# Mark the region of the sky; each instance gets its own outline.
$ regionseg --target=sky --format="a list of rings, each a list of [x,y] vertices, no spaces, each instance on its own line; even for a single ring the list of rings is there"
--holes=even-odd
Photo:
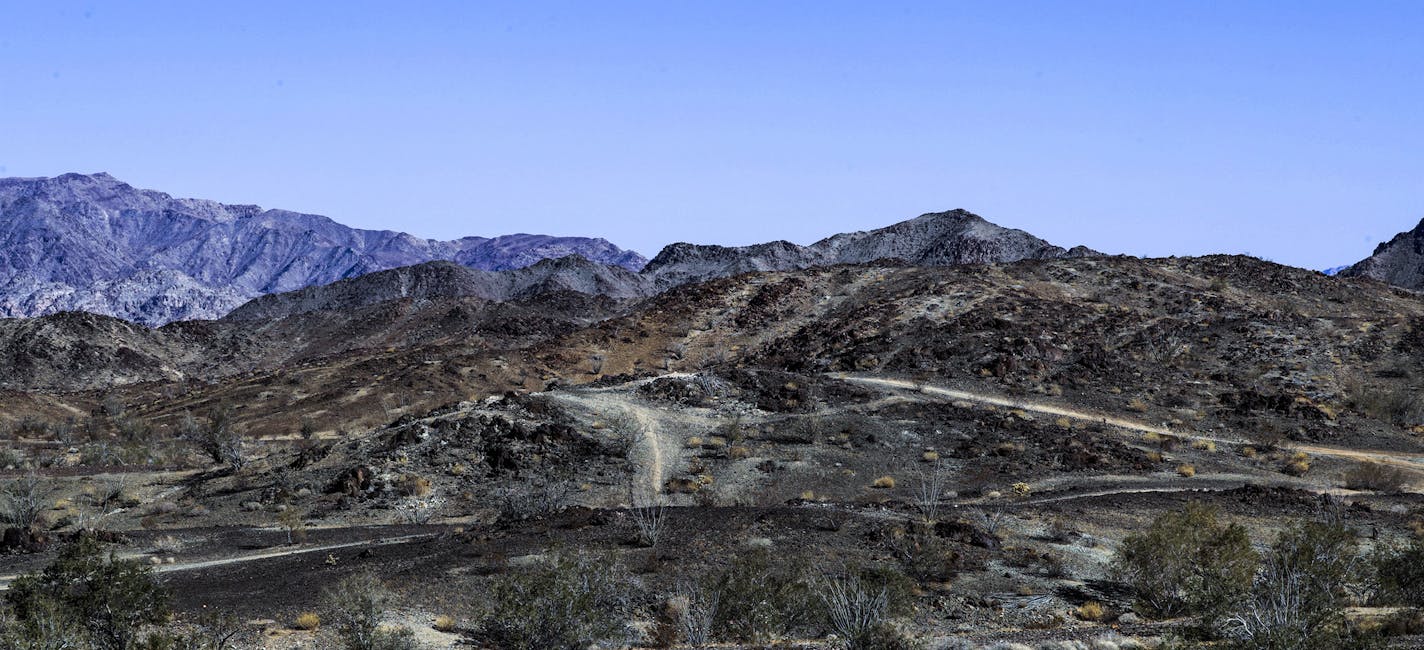
[[[877,228],[924,213],[962,208],[1061,245],[1148,256],[1243,253],[1311,269],[1349,264],[1424,218],[1424,10],[1422,2],[1018,2],[770,1],[664,2],[88,2],[0,0],[0,177],[106,171],[133,185],[185,196],[319,213],[347,224],[441,238],[521,232],[599,236],[649,256],[675,241],[736,245],[783,239],[806,244],[833,233]]]

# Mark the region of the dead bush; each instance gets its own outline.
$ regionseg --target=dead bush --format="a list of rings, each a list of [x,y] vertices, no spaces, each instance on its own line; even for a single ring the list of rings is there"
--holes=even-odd
[[[1360,462],[1344,474],[1344,482],[1346,488],[1359,490],[1370,490],[1383,493],[1394,494],[1402,492],[1409,482],[1408,473],[1404,470],[1373,462]]]

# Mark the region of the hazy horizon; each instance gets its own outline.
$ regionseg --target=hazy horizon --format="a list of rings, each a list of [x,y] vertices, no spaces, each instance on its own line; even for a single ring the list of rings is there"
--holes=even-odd
[[[354,227],[397,230],[439,239],[527,232],[601,237],[649,256],[673,241],[736,245],[783,239],[805,244],[838,232],[873,229],[929,212],[961,208],[1062,245],[1137,255],[1248,253],[1286,264],[1319,269],[1353,263],[1424,216],[1424,135],[1417,108],[1424,103],[1424,5],[1397,3],[1202,6],[1188,3],[979,4],[727,3],[706,6],[428,3],[401,11],[373,3],[344,3],[336,9],[260,2],[236,7],[64,2],[11,7],[0,31],[0,177],[106,172],[135,186],[181,196],[317,213]]]

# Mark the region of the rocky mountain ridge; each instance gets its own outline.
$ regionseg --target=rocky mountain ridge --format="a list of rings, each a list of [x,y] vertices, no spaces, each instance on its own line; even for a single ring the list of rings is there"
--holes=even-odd
[[[789,271],[841,264],[858,264],[893,260],[910,265],[933,267],[1096,256],[1101,254],[1081,246],[1066,250],[1022,231],[1000,227],[964,210],[927,214],[877,230],[834,235],[806,247],[783,241],[736,247],[680,243],[667,246],[638,273],[573,256],[546,260],[524,268],[490,273],[439,262],[392,270],[292,292],[262,296],[234,310],[224,320],[249,320],[285,317],[310,311],[338,309],[404,298],[451,298],[471,296],[496,302],[528,297],[543,291],[567,290],[621,300],[651,297],[670,288],[752,272]]]
[[[67,174],[52,178],[0,178],[0,316],[30,317],[70,310],[90,311],[150,325],[195,318],[216,318],[256,296],[334,282],[376,271],[437,260],[449,260],[472,268],[493,271],[521,268],[545,259],[575,255],[636,272],[647,261],[635,252],[623,250],[603,239],[520,234],[492,238],[468,237],[452,241],[426,240],[402,232],[353,229],[322,216],[196,199],[176,198],[161,192],[134,188],[103,172],[91,175]]]
[[[1368,277],[1401,287],[1418,291],[1424,290],[1424,219],[1412,229],[1399,233],[1388,241],[1378,245],[1369,257],[1354,264],[1339,270],[1337,274],[1343,277]]]
[[[947,266],[961,264],[1005,263],[1028,259],[1050,259],[1101,255],[1096,251],[1080,246],[1070,249],[1061,248],[1021,230],[1003,228],[965,210],[958,209],[945,212],[931,213],[875,230],[833,235],[807,246],[780,241],[741,247],[730,247],[679,243],[665,247],[642,271],[660,288],[757,271],[783,271],[837,264],[856,264],[888,259],[898,259],[915,266]]]

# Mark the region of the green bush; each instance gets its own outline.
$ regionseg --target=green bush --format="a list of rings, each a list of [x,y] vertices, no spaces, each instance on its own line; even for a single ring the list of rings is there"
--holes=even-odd
[[[323,620],[328,621],[346,650],[406,650],[414,648],[413,634],[408,628],[385,628],[380,625],[381,619],[392,604],[393,596],[381,580],[373,574],[361,573],[350,577],[325,591],[323,600],[327,614]]]
[[[1404,549],[1383,551],[1375,559],[1376,573],[1382,599],[1390,603],[1424,608],[1424,544],[1416,540]]]
[[[1303,522],[1284,530],[1263,558],[1250,595],[1235,612],[1224,620],[1224,628],[1234,640],[1233,646],[1245,650],[1328,650],[1369,647],[1371,640],[1350,626],[1344,616],[1349,588],[1359,582],[1361,565],[1354,532],[1337,523]]]
[[[628,606],[626,571],[619,565],[601,556],[581,553],[558,554],[545,565],[500,576],[493,584],[477,628],[482,640],[496,647],[512,650],[583,650],[593,643],[615,638],[623,632]]]
[[[89,647],[98,650],[126,650],[139,647],[144,626],[163,624],[169,615],[169,593],[154,577],[150,568],[136,561],[106,558],[97,541],[90,537],[84,537],[65,548],[53,562],[38,574],[25,575],[15,580],[4,597],[14,616],[9,626],[23,636],[28,632],[36,639],[53,637],[62,639],[69,635],[86,640]],[[72,645],[55,647],[86,647],[76,642]],[[31,644],[35,648],[50,647]]]
[[[1119,577],[1132,588],[1140,613],[1160,618],[1197,614],[1209,619],[1232,609],[1244,599],[1250,590],[1257,560],[1245,529],[1237,524],[1224,525],[1218,521],[1215,508],[1194,503],[1181,510],[1164,513],[1155,519],[1146,532],[1126,537],[1113,566]]]
[[[1373,462],[1361,462],[1345,473],[1343,479],[1346,488],[1360,490],[1371,490],[1384,493],[1395,494],[1402,492],[1409,483],[1409,474],[1401,469]]]
[[[714,624],[715,636],[730,641],[761,643],[787,636],[802,629],[814,621],[818,605],[808,574],[802,562],[773,557],[768,549],[753,549],[738,556],[725,571],[714,578],[713,588],[718,596],[718,608]]]
[[[822,607],[823,624],[833,630],[847,650],[899,650],[912,646],[889,621],[894,617],[909,614],[913,608],[913,595],[914,583],[908,576],[894,568],[873,566],[846,571],[841,575],[828,577],[813,583],[817,598]]]

